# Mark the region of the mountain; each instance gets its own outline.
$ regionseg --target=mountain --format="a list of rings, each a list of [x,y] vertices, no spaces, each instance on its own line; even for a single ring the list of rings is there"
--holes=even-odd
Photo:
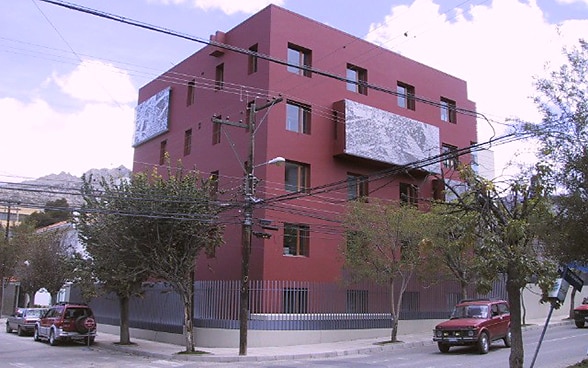
[[[68,173],[62,172],[58,174],[52,174],[32,180],[24,181],[20,183],[10,183],[0,186],[0,205],[4,205],[8,203],[22,207],[41,208],[48,202],[63,198],[65,198],[70,206],[76,207],[82,204],[82,198],[80,194],[80,190],[82,183],[82,178],[74,176]],[[98,181],[103,177],[118,179],[130,178],[131,171],[123,166],[112,169],[91,169],[84,173],[85,177],[91,176]]]

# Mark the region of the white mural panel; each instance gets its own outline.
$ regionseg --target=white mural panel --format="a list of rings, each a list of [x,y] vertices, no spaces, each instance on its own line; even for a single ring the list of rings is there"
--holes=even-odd
[[[352,155],[397,165],[404,165],[417,162],[440,154],[440,136],[438,127],[386,111],[345,99],[345,128],[346,142],[345,153]],[[421,169],[435,173],[440,173],[440,163],[435,163]]]
[[[166,88],[137,106],[135,110],[135,129],[133,141],[133,146],[135,147],[159,135],[168,131],[168,125],[170,96],[171,88]]]

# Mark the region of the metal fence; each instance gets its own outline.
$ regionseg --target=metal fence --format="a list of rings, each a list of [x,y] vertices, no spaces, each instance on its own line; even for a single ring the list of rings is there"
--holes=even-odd
[[[258,330],[320,330],[386,328],[392,326],[390,287],[367,283],[353,284],[282,281],[267,281],[250,281],[250,306],[249,329]],[[133,297],[130,302],[130,327],[182,334],[183,310],[179,295],[166,283],[155,283],[144,286],[140,297]],[[195,285],[194,308],[194,323],[196,327],[234,329],[239,329],[239,303],[240,281],[196,281]],[[404,294],[400,311],[400,319],[445,319],[462,295],[457,283],[446,282],[427,287],[415,281],[411,283]],[[119,304],[115,295],[111,294],[94,299],[91,303],[99,323],[119,325]],[[469,290],[472,297],[487,297],[506,298],[504,281],[497,281],[490,295],[481,296]]]

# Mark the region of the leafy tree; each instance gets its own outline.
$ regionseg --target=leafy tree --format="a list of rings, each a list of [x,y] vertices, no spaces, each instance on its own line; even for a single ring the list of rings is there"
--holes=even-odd
[[[18,254],[18,250],[9,240],[7,236],[4,236],[5,233],[3,232],[0,238],[0,293],[4,292],[4,287],[6,283],[14,274],[15,267],[17,262]],[[4,295],[2,295],[0,300],[4,300]],[[1,229],[5,232],[5,228],[3,229],[0,225],[0,229]],[[1,315],[3,311],[0,311]]]
[[[420,246],[427,242],[426,233],[427,228],[425,215],[413,206],[393,204],[387,204],[375,200],[368,203],[360,201],[350,202],[347,214],[344,223],[347,233],[346,243],[341,248],[345,261],[345,267],[355,279],[365,279],[388,285],[391,292],[391,316],[393,320],[393,325],[391,333],[391,341],[396,343],[400,311],[403,295],[419,263]]]
[[[45,206],[44,211],[35,211],[24,220],[25,223],[33,226],[36,228],[41,228],[64,221],[69,221],[71,217],[68,201],[64,198],[53,201],[48,201]]]
[[[72,279],[73,266],[72,259],[75,251],[64,240],[68,229],[33,230],[30,226],[17,226],[12,242],[19,251],[19,256],[16,266],[16,275],[19,279],[24,292],[29,295],[31,301],[34,300],[34,295],[39,289],[44,288],[51,294],[51,303],[54,303],[57,294],[64,284]]]
[[[588,180],[588,42],[579,39],[578,46],[570,49],[563,49],[568,62],[551,72],[548,77],[537,79],[535,85],[538,92],[534,99],[543,117],[540,124],[526,124],[525,128],[539,140],[539,155],[552,168],[555,180],[560,190],[558,196],[554,197],[553,204],[557,214],[554,225],[550,227],[550,232],[543,237],[551,246],[549,251],[563,263],[574,261],[588,264],[588,248],[584,245],[588,234]]]
[[[462,299],[468,299],[468,287],[476,284],[476,290],[483,293],[490,291],[491,285],[488,280],[482,277],[478,258],[475,253],[476,245],[478,241],[477,233],[478,219],[476,213],[460,211],[460,208],[451,203],[436,203],[432,208],[428,216],[430,220],[428,228],[430,241],[423,243],[421,260],[423,263],[421,267],[424,271],[424,276],[420,276],[427,281],[437,281],[447,279],[456,280],[460,286]]]
[[[538,164],[533,175],[522,175],[502,188],[478,176],[470,169],[464,169],[462,173],[468,189],[458,200],[464,211],[475,214],[479,222],[478,236],[481,241],[477,244],[476,251],[485,278],[490,279],[500,274],[506,275],[506,286],[511,318],[512,345],[508,365],[513,368],[523,367],[524,355],[521,324],[521,290],[533,277],[537,277],[543,290],[547,290],[553,283],[556,267],[545,255],[537,240],[539,229],[549,221],[549,214],[547,198],[551,190],[550,186],[545,186],[541,178],[548,174],[548,169]]]
[[[135,187],[133,182],[108,180],[103,178],[96,186],[92,177],[83,176],[82,194],[85,202],[76,221],[80,239],[90,257],[78,259],[79,265],[77,275],[77,283],[84,286],[81,293],[91,295],[95,290],[94,280],[98,280],[103,291],[115,293],[119,299],[120,317],[120,344],[131,344],[129,328],[129,302],[131,297],[140,293],[142,283],[148,279],[150,272],[145,253],[141,253],[137,244],[137,237],[132,235],[140,230],[144,222],[144,218],[134,216],[145,204],[145,199],[141,197],[135,197]]]

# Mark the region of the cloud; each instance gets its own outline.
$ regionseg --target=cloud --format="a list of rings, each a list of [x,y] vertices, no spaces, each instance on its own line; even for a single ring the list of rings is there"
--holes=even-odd
[[[535,94],[534,77],[548,76],[544,68],[547,63],[557,67],[563,62],[562,47],[576,44],[579,38],[588,38],[588,20],[565,22],[561,24],[549,24],[535,0],[522,2],[509,0],[497,0],[463,9],[443,10],[431,0],[416,0],[409,6],[394,6],[382,22],[372,24],[366,39],[410,58],[443,71],[467,81],[469,98],[476,103],[478,112],[483,114],[493,121],[491,125],[480,118],[478,122],[479,142],[485,141],[494,134],[500,135],[509,130],[504,124],[510,117],[530,121],[539,121],[540,116],[530,97]],[[517,152],[502,148],[495,148],[497,174]],[[528,159],[531,149],[527,146],[518,152]],[[420,96],[436,100],[440,96]]]
[[[154,1],[158,1],[164,4],[182,4],[187,3],[197,8],[203,9],[205,11],[218,9],[227,14],[230,15],[241,12],[247,14],[252,14],[260,10],[270,4],[274,4],[280,6],[284,5],[284,0],[249,0],[245,1],[241,0],[151,0]]]
[[[87,102],[122,103],[128,103],[136,101],[137,93],[127,72],[117,68],[111,64],[95,60],[84,60],[70,73],[66,75],[53,75],[51,79],[55,82],[64,93],[77,100]]]
[[[0,155],[5,158],[0,173],[0,180],[18,181],[61,172],[66,168],[72,174],[78,176],[92,168],[110,168],[124,165],[130,169],[132,162],[132,139],[134,119],[134,103],[128,103],[131,98],[135,100],[137,93],[125,72],[111,66],[106,66],[96,62],[84,61],[69,74],[54,75],[53,79],[58,86],[75,101],[82,102],[77,109],[64,112],[56,109],[48,103],[49,97],[43,99],[43,93],[54,93],[48,84],[41,83],[37,92],[38,96],[28,101],[22,101],[12,98],[0,98],[0,110],[8,124],[4,124],[0,142]],[[108,93],[101,87],[108,86]]]

